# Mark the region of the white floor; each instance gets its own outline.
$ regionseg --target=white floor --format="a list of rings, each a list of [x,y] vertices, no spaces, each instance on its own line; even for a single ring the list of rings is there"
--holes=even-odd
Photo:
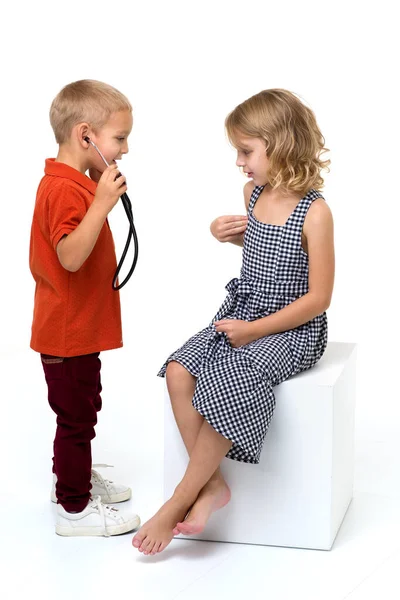
[[[2,469],[1,492],[3,507],[0,540],[0,599],[9,600],[37,597],[44,599],[131,598],[171,600],[228,598],[235,600],[256,596],[273,600],[367,600],[371,599],[400,600],[400,443],[397,422],[369,405],[357,404],[355,496],[331,552],[271,547],[174,540],[163,553],[155,557],[144,557],[131,547],[132,534],[111,538],[61,538],[54,534],[54,506],[49,502],[51,444],[54,431],[54,417],[46,402],[44,382],[35,353],[16,351],[0,357],[1,377],[3,392],[0,426]],[[93,444],[93,461],[115,464],[105,475],[131,485],[134,495],[133,501],[120,506],[122,510],[134,509],[146,521],[162,502],[162,419],[163,383],[153,376],[148,398],[135,391],[130,398],[122,394],[128,387],[130,372],[121,368],[121,355],[110,353],[102,361],[108,365],[103,375],[103,386],[114,391],[103,394],[104,405]],[[144,371],[139,377],[147,378],[151,372]],[[242,527],[247,527],[245,513]]]

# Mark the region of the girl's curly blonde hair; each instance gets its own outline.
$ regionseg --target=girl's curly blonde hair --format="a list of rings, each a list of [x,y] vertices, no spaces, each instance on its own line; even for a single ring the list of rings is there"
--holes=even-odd
[[[269,89],[260,92],[238,105],[226,118],[225,125],[230,142],[234,145],[238,135],[243,135],[264,139],[266,146],[266,151],[269,161],[268,181],[273,188],[281,187],[288,192],[298,192],[303,193],[312,188],[318,190],[323,189],[324,181],[320,173],[323,168],[329,171],[330,160],[321,160],[320,156],[329,150],[325,147],[325,140],[317,124],[314,113],[294,94],[284,89]]]

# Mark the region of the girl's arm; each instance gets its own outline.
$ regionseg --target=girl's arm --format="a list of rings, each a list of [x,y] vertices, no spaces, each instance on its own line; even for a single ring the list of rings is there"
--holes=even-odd
[[[309,321],[326,310],[330,304],[333,289],[334,277],[334,242],[332,213],[323,199],[313,202],[307,214],[303,228],[303,232],[306,240],[309,259],[309,292],[282,309],[266,317],[253,321],[251,325],[255,339],[295,328]]]
[[[254,182],[247,182],[244,187],[244,196],[246,211],[246,215],[243,216],[239,215],[230,215],[218,217],[211,223],[210,228],[212,235],[219,241],[223,243],[229,242],[239,246],[243,246],[244,233],[247,226],[247,211],[252,191],[254,188]]]
[[[333,222],[330,210],[323,200],[315,200],[308,211],[303,227],[303,231],[306,242],[309,259],[309,292],[282,309],[268,316],[250,322],[241,320],[229,319],[224,319],[214,322],[216,331],[226,333],[231,345],[236,348],[244,345],[263,337],[295,328],[307,322],[323,312],[329,307],[333,288],[334,274],[334,257]]]

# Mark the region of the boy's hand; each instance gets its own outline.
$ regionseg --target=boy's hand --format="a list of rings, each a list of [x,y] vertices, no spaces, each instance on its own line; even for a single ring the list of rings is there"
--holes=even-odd
[[[243,234],[247,226],[248,216],[230,215],[225,216],[221,216],[217,218],[211,223],[210,228],[212,235],[219,241],[223,243],[232,241],[239,236]]]
[[[119,173],[117,164],[114,163],[105,169],[99,180],[93,204],[95,203],[103,209],[108,214],[117,202],[120,196],[127,191],[126,179],[125,176]]]
[[[257,339],[254,330],[254,322],[250,322],[242,320],[232,319],[224,319],[219,321],[215,321],[214,325],[217,332],[221,332],[226,334],[232,347],[237,348]]]

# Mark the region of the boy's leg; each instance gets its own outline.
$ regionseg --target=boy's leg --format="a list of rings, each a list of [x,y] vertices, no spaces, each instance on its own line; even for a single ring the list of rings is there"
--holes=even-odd
[[[146,554],[154,554],[164,549],[169,543],[173,536],[173,529],[176,523],[182,520],[199,495],[200,490],[205,486],[217,469],[222,459],[230,449],[232,442],[214,430],[208,422],[204,420],[192,451],[188,467],[182,480],[177,487],[171,499],[165,503],[152,519],[145,523],[133,540],[133,545],[138,548]]]
[[[57,428],[54,443],[54,471],[57,476],[56,492],[58,501],[67,512],[81,512],[86,506],[90,498],[90,485],[92,460],[91,453],[91,441],[95,436],[94,426],[97,422],[97,413],[101,408],[101,389],[100,372],[101,364],[98,353],[67,358],[50,357],[42,354],[42,363],[48,387],[48,398],[50,406],[57,415]]]

